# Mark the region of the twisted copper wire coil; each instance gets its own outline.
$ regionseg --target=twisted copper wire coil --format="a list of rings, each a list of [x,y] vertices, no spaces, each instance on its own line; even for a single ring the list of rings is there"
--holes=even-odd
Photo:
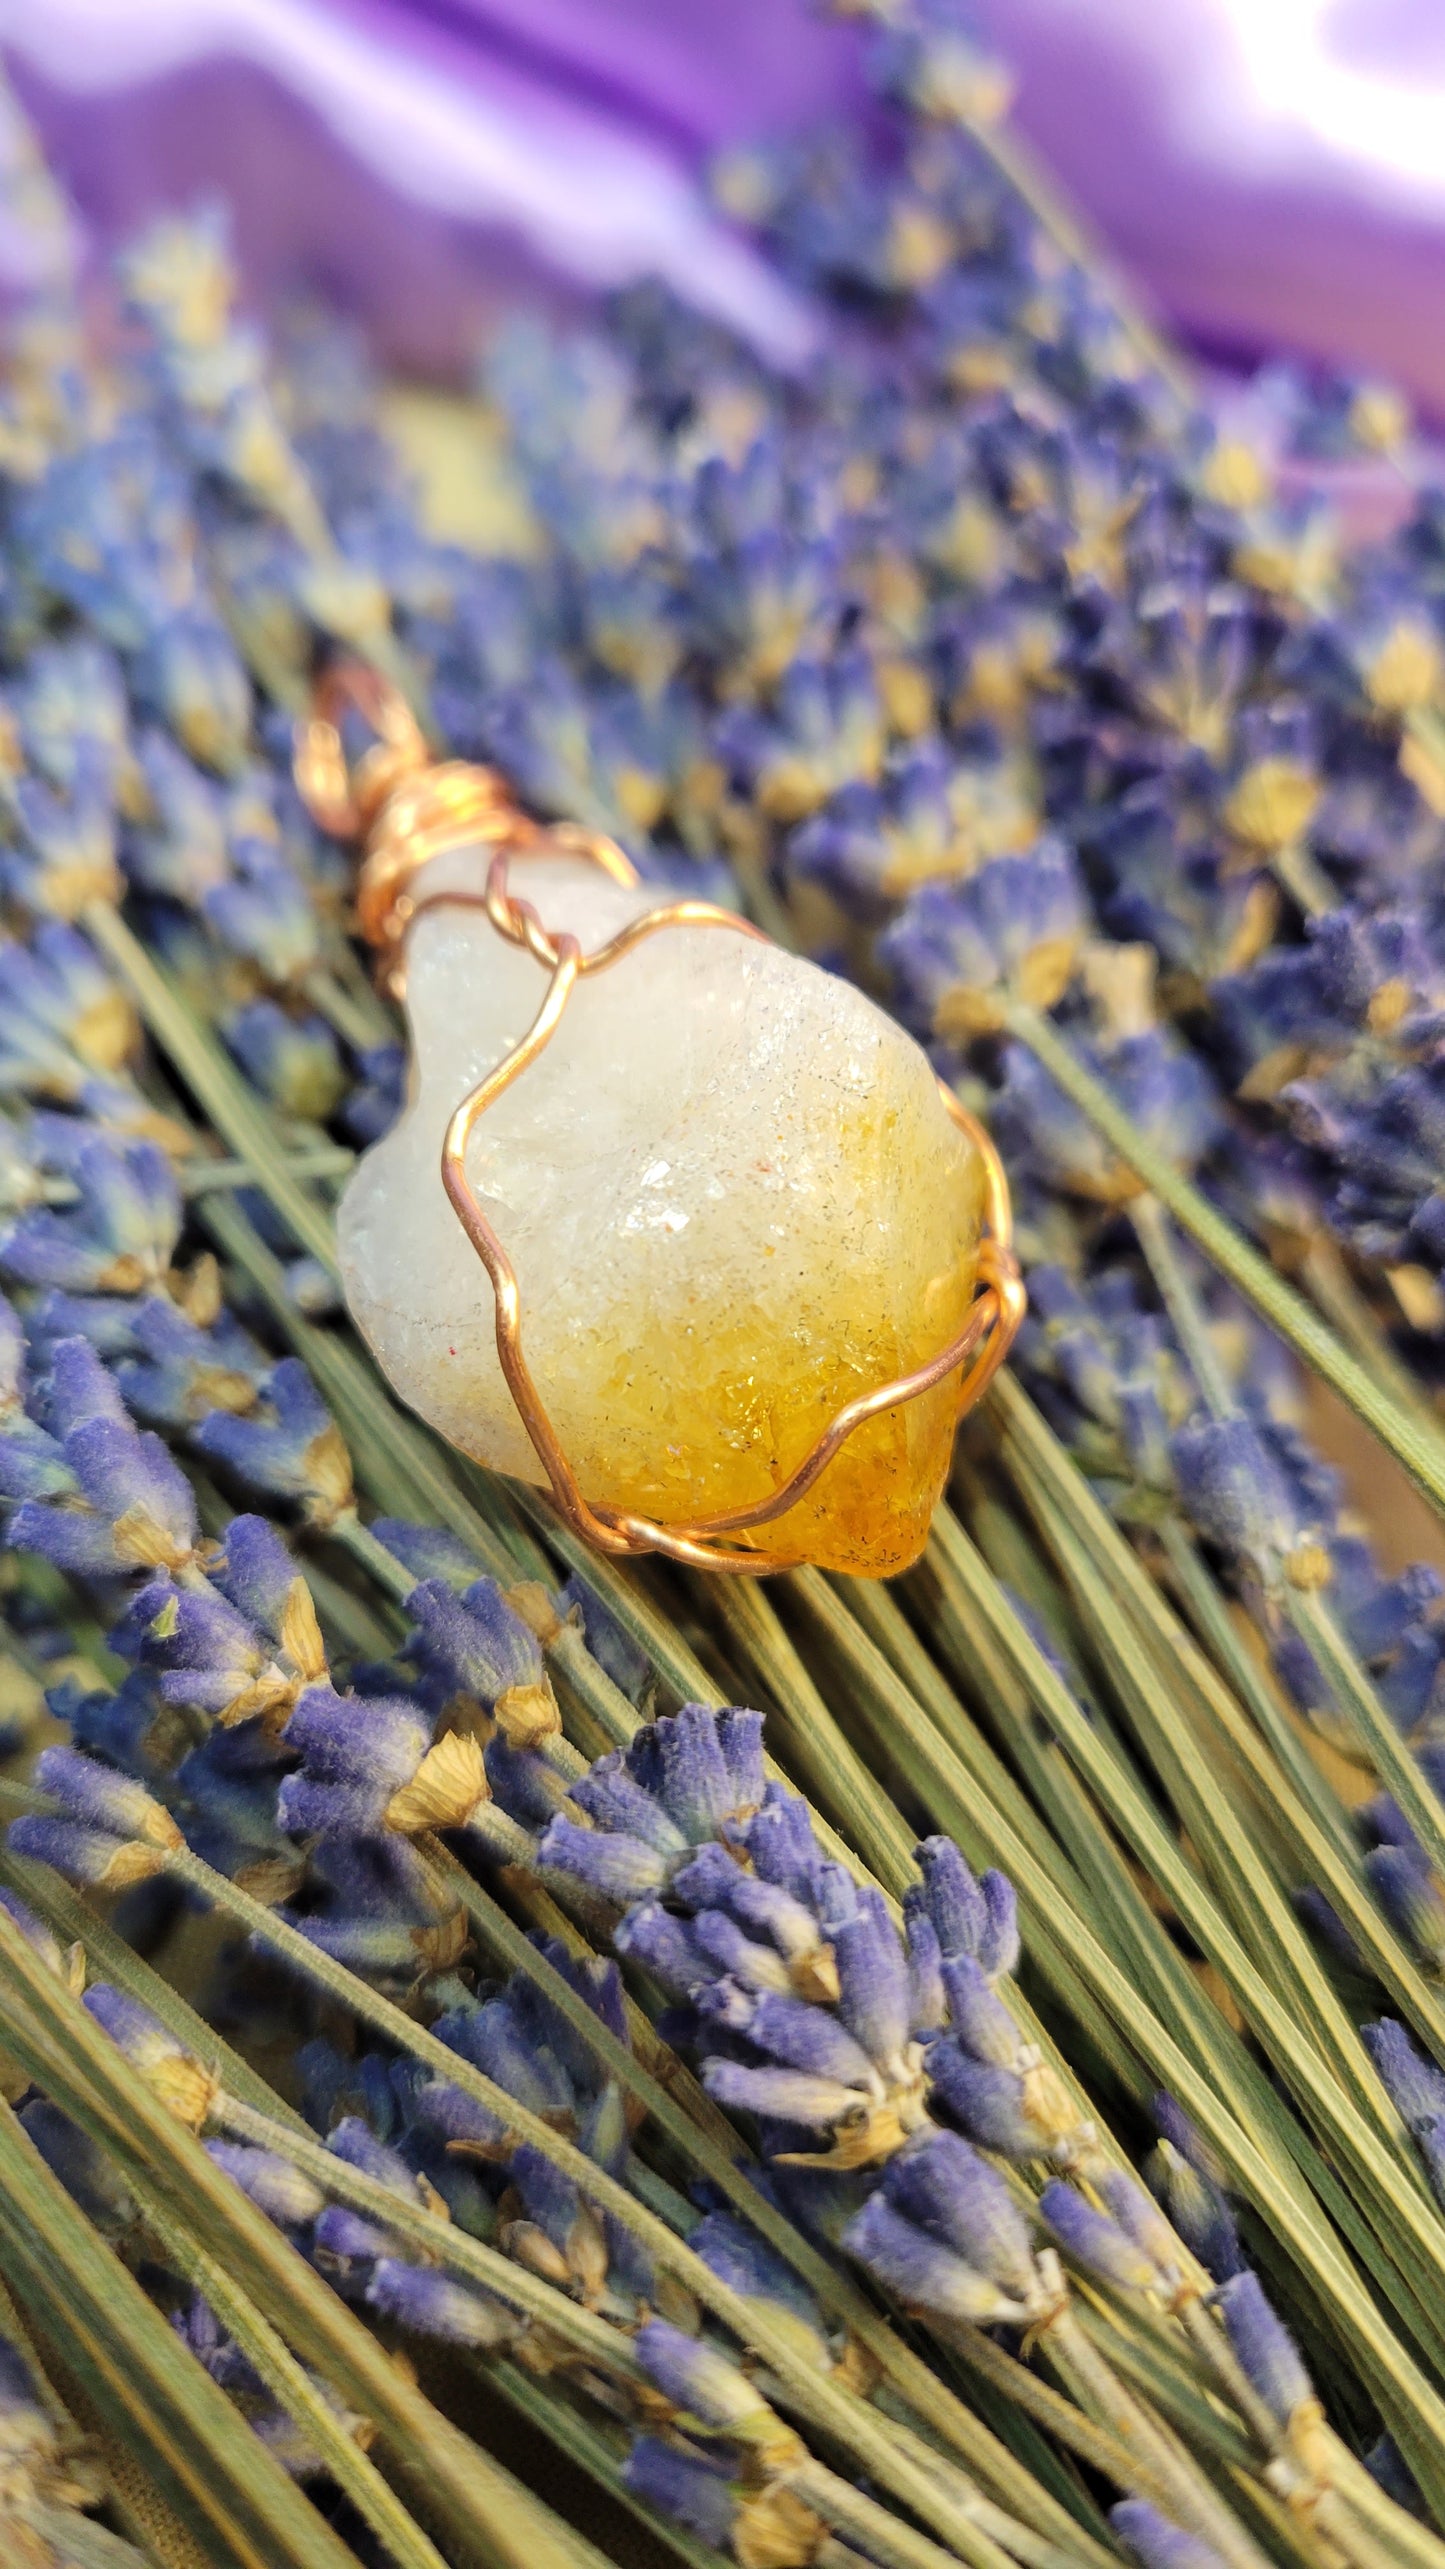
[[[711,927],[760,938],[752,924],[711,903],[683,900],[644,914],[590,953],[570,933],[549,931],[532,905],[509,888],[511,859],[540,852],[585,858],[625,887],[639,880],[621,849],[606,836],[562,823],[544,829],[521,812],[496,771],[462,762],[433,763],[416,719],[394,689],[361,663],[341,663],[322,678],[313,716],[299,728],[295,762],[297,784],[315,819],[332,834],[361,839],[365,851],[357,883],[357,925],[378,952],[378,979],[394,997],[404,989],[402,951],[407,929],[427,908],[482,908],[498,935],[528,951],[551,976],[531,1029],[454,1110],[442,1145],[441,1182],[494,1288],[498,1358],[511,1395],[562,1517],[593,1547],[616,1556],[656,1551],[691,1566],[757,1575],[779,1566],[763,1555],[718,1540],[772,1522],[807,1495],[848,1436],[868,1419],[927,1392],[960,1367],[959,1416],[978,1401],[1007,1355],[1027,1301],[1015,1256],[1007,1180],[990,1136],[940,1080],[942,1104],[978,1150],[984,1169],[984,1208],[975,1297],[963,1329],[927,1363],[845,1404],[788,1480],[765,1501],[694,1523],[672,1524],[584,1499],[523,1353],[521,1297],[516,1272],[465,1173],[465,1154],[476,1122],[546,1049],[578,979],[607,969],[654,934],[676,927]],[[413,892],[415,877],[435,855],[478,843],[492,849],[485,892]],[[339,724],[348,711],[363,718],[377,736],[354,767],[348,767]]]

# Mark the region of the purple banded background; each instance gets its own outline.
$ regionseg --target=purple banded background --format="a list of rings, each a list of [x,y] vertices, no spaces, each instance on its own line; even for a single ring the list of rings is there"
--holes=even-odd
[[[391,363],[421,373],[458,374],[497,300],[566,292],[657,269],[783,356],[805,353],[811,319],[708,210],[696,173],[718,143],[797,126],[858,96],[858,34],[811,18],[801,0],[0,0],[0,46],[84,222],[105,241],[151,210],[219,191],[236,205],[241,253],[257,293],[317,288],[365,319]],[[1019,76],[1018,122],[1159,311],[1210,353],[1238,359],[1290,348],[1392,375],[1445,418],[1445,0],[979,0],[979,18]]]

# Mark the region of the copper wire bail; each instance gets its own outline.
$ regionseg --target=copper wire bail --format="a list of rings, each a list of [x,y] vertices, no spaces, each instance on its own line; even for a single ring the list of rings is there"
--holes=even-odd
[[[847,1403],[784,1485],[749,1508],[689,1524],[670,1524],[584,1499],[523,1354],[520,1292],[514,1268],[465,1173],[466,1148],[478,1120],[547,1047],[579,978],[605,970],[650,937],[674,927],[714,927],[759,938],[751,923],[711,903],[684,900],[647,912],[589,953],[569,933],[547,929],[532,904],[509,888],[510,860],[536,852],[582,857],[627,887],[640,879],[620,847],[602,834],[564,823],[543,828],[521,811],[497,771],[463,762],[433,762],[422,729],[399,693],[369,667],[348,660],[331,666],[318,684],[313,714],[298,726],[294,766],[298,789],[320,827],[362,844],[355,905],[358,931],[378,952],[378,983],[395,998],[403,994],[403,940],[412,921],[432,906],[482,908],[499,936],[531,953],[550,978],[528,1033],[459,1104],[449,1122],[440,1159],[443,1187],[493,1285],[498,1361],[561,1516],[590,1544],[613,1556],[657,1552],[692,1566],[758,1576],[782,1565],[723,1540],[779,1518],[809,1492],[848,1436],[869,1418],[921,1396],[960,1368],[958,1416],[978,1402],[1008,1353],[1025,1311],[1026,1295],[1013,1247],[1008,1182],[990,1136],[940,1079],[942,1103],[979,1152],[984,1168],[984,1210],[974,1298],[964,1328],[926,1364]],[[413,892],[417,872],[444,851],[479,843],[492,849],[485,892]],[[347,759],[340,726],[349,712],[365,723],[375,736],[354,766]]]

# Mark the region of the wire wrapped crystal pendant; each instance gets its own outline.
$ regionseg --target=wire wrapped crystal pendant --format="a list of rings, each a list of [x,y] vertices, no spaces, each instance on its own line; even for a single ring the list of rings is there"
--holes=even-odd
[[[343,1278],[351,1314],[399,1396],[478,1462],[543,1487],[593,1545],[752,1573],[803,1562],[882,1577],[917,1559],[948,1468],[956,1420],[1002,1360],[1023,1312],[1003,1173],[986,1135],[941,1086],[919,1047],[859,992],[775,945],[734,914],[693,900],[660,904],[609,839],[527,819],[493,770],[432,762],[407,708],[368,671],[334,670],[298,745],[297,781],[319,821],[363,842],[357,923],[380,953],[383,985],[405,1002],[413,1050],[408,1098],[397,1125],[362,1158],[338,1209]],[[371,723],[374,746],[348,771],[339,726],[348,707]]]

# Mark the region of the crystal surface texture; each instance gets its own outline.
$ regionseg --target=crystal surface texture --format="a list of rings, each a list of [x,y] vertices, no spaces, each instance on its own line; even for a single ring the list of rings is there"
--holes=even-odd
[[[466,1173],[518,1274],[526,1360],[586,1498],[679,1526],[748,1506],[771,1495],[799,1465],[845,1402],[925,1363],[962,1328],[973,1293],[983,1188],[979,1153],[948,1116],[923,1051],[855,989],[777,947],[718,926],[668,927],[573,991],[552,1042],[476,1124]],[[405,966],[412,1049],[410,1095],[396,1127],[366,1153],[340,1204],[340,1236],[348,1304],[396,1391],[463,1452],[532,1483],[545,1479],[500,1371],[491,1284],[442,1189],[439,1154],[451,1112],[529,1028],[548,986],[544,967],[498,934],[481,909],[430,907],[409,929]],[[802,1501],[743,1539],[767,1559],[884,1576],[916,1558],[949,1466],[958,1375],[856,1429]],[[511,889],[590,951],[658,902],[654,891],[619,886],[580,858],[540,856],[513,863]],[[483,890],[487,858],[473,848],[433,859],[415,889]]]

